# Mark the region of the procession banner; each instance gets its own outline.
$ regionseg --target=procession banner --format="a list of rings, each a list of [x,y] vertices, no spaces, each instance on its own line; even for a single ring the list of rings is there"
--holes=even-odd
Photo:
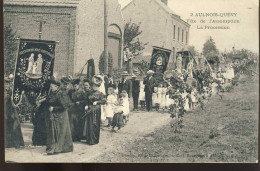
[[[14,84],[12,94],[12,104],[16,107],[19,105],[22,99],[22,92],[24,92],[30,103],[34,104],[37,98],[41,96],[45,96],[49,94],[50,85],[48,81],[53,74],[54,63],[55,53],[55,41],[36,40],[26,39],[20,39],[20,41],[14,76]]]
[[[154,46],[153,47],[152,57],[151,60],[150,69],[154,71],[155,73],[162,74],[165,72],[168,64],[171,53],[171,50],[158,47]]]

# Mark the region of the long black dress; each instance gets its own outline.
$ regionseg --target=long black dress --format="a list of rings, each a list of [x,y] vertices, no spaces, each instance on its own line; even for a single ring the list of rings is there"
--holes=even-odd
[[[87,104],[89,108],[88,109],[85,113],[85,117],[84,115],[85,121],[83,131],[83,136],[86,141],[86,143],[90,145],[94,145],[99,143],[100,132],[101,116],[101,104],[105,104],[106,102],[105,95],[101,92],[96,90],[92,90],[88,95]],[[93,103],[97,101],[98,103],[94,107]]]
[[[35,146],[45,146],[46,144],[46,124],[45,117],[49,111],[48,111],[43,107],[46,107],[42,105],[39,107],[34,107],[34,108],[32,112],[32,122],[34,126],[34,128],[32,138],[32,144]]]
[[[5,100],[6,98],[5,107],[5,147],[8,148],[19,148],[22,146],[24,146],[24,142],[22,134],[21,127],[19,119],[19,116],[16,109],[12,106],[11,101],[11,91],[9,91],[5,93]]]
[[[46,150],[47,154],[61,153],[74,151],[73,150],[73,146],[70,127],[67,109],[66,110],[66,105],[64,101],[64,96],[63,92],[51,92],[49,96],[47,98],[41,105],[45,109],[46,113],[46,143],[47,147]],[[50,112],[49,113],[49,109],[52,105],[54,111]]]
[[[82,118],[84,114],[84,108],[86,104],[86,92],[79,90],[77,91],[70,91],[69,94],[71,101],[71,105],[68,112],[69,114],[69,118],[71,130],[72,136],[73,141],[80,141],[82,138],[83,122]]]

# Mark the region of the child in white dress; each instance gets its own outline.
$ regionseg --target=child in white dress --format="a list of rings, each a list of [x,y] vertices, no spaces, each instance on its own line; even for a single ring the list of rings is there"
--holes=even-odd
[[[189,105],[188,94],[185,89],[183,93],[182,92],[182,97],[184,100],[184,108],[187,112],[189,109]]]
[[[214,83],[212,83],[212,96],[216,95],[217,93],[217,85],[214,81]]]
[[[164,111],[167,107],[168,105],[167,99],[168,101],[167,96],[167,84],[165,81],[162,85],[162,93],[161,97],[162,105],[161,106]]]
[[[123,112],[124,126],[129,120],[129,114],[130,110],[129,105],[129,100],[127,92],[124,90],[123,90],[121,94],[123,101],[123,106],[124,110]]]
[[[114,111],[112,123],[111,122],[112,128],[112,132],[113,132],[117,133],[120,129],[120,128],[124,126],[123,119],[123,115],[125,108],[124,110],[123,102],[124,104],[123,100],[124,101],[122,97],[120,97],[118,101],[118,104],[114,106],[114,110],[113,108]],[[119,129],[115,130],[115,128],[116,127]]]
[[[159,97],[159,87],[154,87],[154,93],[152,95],[152,103],[155,108],[156,106],[157,111],[159,107],[159,100],[160,102]]]
[[[117,102],[117,95],[115,93],[115,89],[113,87],[109,87],[108,90],[107,102],[106,107],[106,117],[108,121],[108,123],[107,127],[110,127],[114,113],[114,108]]]
[[[139,99],[141,106],[141,108],[144,108],[145,106],[145,97],[144,86],[143,81],[140,81],[140,86]]]
[[[191,105],[191,109],[192,109],[196,106],[198,102],[197,97],[197,91],[194,87],[191,92],[191,103],[192,101]]]

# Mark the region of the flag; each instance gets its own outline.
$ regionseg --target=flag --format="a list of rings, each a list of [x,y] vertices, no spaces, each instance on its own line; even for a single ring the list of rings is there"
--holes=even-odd
[[[12,95],[12,102],[13,106],[17,107],[21,103],[22,97],[23,90],[28,99],[31,104],[35,104],[36,98],[43,96],[47,96],[49,92],[50,86],[49,80],[53,73],[55,53],[55,41],[36,40],[26,39],[20,39],[18,54],[16,62],[16,66],[14,76],[14,81]]]
[[[164,73],[166,70],[169,60],[169,58],[171,54],[171,50],[158,47],[153,46],[152,59],[151,57],[150,69],[154,71],[156,73],[160,74],[164,74]]]

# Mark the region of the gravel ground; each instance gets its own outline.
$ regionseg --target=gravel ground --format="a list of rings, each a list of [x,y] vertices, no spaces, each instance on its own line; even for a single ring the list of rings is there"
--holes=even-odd
[[[248,162],[255,163],[257,159],[258,143],[258,78],[249,79],[244,77],[240,79],[240,85],[235,87],[232,91],[222,94],[222,98],[217,95],[210,100],[205,106],[205,110],[197,109],[185,114],[183,120],[183,126],[177,134],[169,125],[173,121],[167,112],[132,112],[130,115],[130,120],[126,126],[118,133],[112,133],[110,129],[103,127],[101,131],[100,142],[99,144],[92,146],[82,143],[74,143],[74,151],[70,153],[66,153],[49,156],[45,154],[45,147],[35,147],[31,146],[32,126],[29,124],[23,124],[22,129],[26,146],[20,149],[5,149],[6,161],[13,162],[33,162],[42,163],[46,162],[50,163],[54,162],[65,163],[75,162],[84,163],[101,162],[106,163],[115,162],[148,163],[153,162],[178,163],[197,162],[201,163],[210,162]]]
[[[30,145],[31,143],[32,131],[33,129],[31,124],[27,123],[22,125],[22,131],[24,136],[24,140],[26,145],[24,148],[18,149],[10,148],[5,150],[5,157],[6,161],[13,162],[49,162],[67,162],[80,162],[78,163],[87,162],[100,162],[94,158],[96,158],[100,155],[108,151],[113,151],[116,147],[120,146],[125,143],[129,144],[133,142],[134,140],[154,131],[162,125],[167,124],[170,120],[170,115],[166,112],[164,113],[139,111],[137,112],[131,112],[129,121],[126,126],[121,129],[119,133],[112,133],[110,128],[102,127],[101,132],[100,139],[100,143],[96,145],[88,145],[82,142],[74,143],[74,150],[73,152],[54,155],[46,155],[45,151],[45,147],[35,147]],[[110,162],[108,160],[102,162]]]

